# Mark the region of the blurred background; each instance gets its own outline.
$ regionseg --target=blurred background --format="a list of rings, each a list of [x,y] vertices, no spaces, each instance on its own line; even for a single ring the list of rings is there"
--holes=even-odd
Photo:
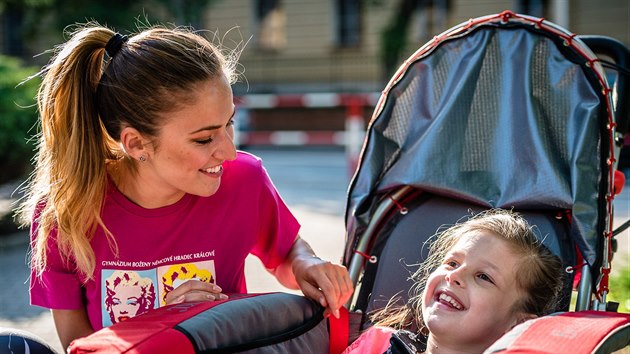
[[[404,60],[434,36],[468,19],[509,10],[546,19],[579,35],[593,34],[610,36],[630,46],[630,0],[253,0],[0,0],[0,326],[12,326],[33,330],[47,339],[55,337],[48,311],[28,308],[25,231],[18,229],[13,220],[12,203],[20,196],[16,189],[30,172],[34,146],[31,137],[37,133],[35,99],[39,78],[35,75],[48,61],[55,46],[64,42],[70,25],[94,21],[127,35],[149,25],[192,26],[226,51],[240,53],[240,81],[233,86],[237,110],[235,139],[240,148],[261,155],[279,189],[304,226],[305,236],[325,258],[336,260],[340,258],[344,229],[343,219],[346,189],[357,160],[365,129],[381,91]],[[616,261],[616,280],[611,282],[611,298],[622,303],[622,309],[630,309],[630,267],[627,256],[629,239],[627,230],[620,240],[622,253]],[[630,218],[630,197],[624,194],[617,198],[616,207],[622,222]],[[276,289],[256,277],[250,283],[252,290],[269,291]]]
[[[2,76],[0,111],[3,116],[18,114],[15,103],[22,107],[32,105],[36,80],[32,80],[15,92],[15,85],[50,60],[50,49],[64,41],[64,32],[70,25],[93,20],[126,34],[149,24],[183,25],[203,30],[205,35],[226,49],[240,51],[241,80],[233,87],[240,113],[237,120],[241,134],[237,137],[239,145],[344,145],[348,140],[345,132],[351,123],[348,117],[360,118],[364,124],[368,121],[380,92],[403,60],[434,36],[453,26],[472,18],[508,10],[547,19],[577,34],[593,34],[610,36],[630,45],[630,2],[626,0],[294,0],[148,0],[138,1],[116,0],[0,0],[0,68]],[[12,164],[20,164],[24,159],[18,158],[12,142],[24,142],[24,136],[3,128],[0,137],[0,159],[9,158]],[[10,128],[30,127],[33,122],[14,122],[17,118],[11,118]],[[29,112],[34,120],[35,110],[21,109],[19,115]]]

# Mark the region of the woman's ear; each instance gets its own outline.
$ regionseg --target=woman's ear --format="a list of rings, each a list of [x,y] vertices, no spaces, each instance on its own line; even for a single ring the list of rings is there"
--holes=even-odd
[[[124,150],[132,159],[142,161],[146,161],[148,155],[148,151],[147,147],[149,142],[143,135],[134,128],[130,127],[126,127],[122,129],[120,137],[121,143]]]

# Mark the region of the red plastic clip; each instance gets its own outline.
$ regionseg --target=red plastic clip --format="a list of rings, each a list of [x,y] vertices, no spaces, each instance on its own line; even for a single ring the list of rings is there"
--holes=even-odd
[[[402,205],[397,201],[390,195],[388,194],[389,199],[395,204],[401,214],[404,215],[408,213],[408,209]]]
[[[371,256],[367,254],[357,250],[356,250],[353,252],[363,257],[371,263],[376,263],[378,259],[377,258],[377,257],[373,255]]]
[[[512,11],[506,10],[500,14],[501,20],[502,22],[507,23],[510,19],[511,18],[515,16],[515,15]]]
[[[615,170],[614,173],[614,185],[613,183],[614,189],[614,193],[615,195],[619,195],[622,191],[625,185],[626,179],[625,174],[619,170]]]

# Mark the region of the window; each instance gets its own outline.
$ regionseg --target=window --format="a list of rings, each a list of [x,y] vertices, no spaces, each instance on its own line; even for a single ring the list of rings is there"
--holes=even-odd
[[[521,14],[525,14],[537,17],[543,17],[546,12],[547,0],[514,0],[514,7],[516,12]]]
[[[259,49],[268,50],[278,50],[286,47],[286,19],[284,10],[282,6],[281,0],[254,0],[255,22],[256,33],[255,34],[255,42]]]
[[[352,47],[360,45],[361,18],[360,13],[361,8],[360,4],[360,0],[336,0],[336,41],[338,46],[343,47]]]

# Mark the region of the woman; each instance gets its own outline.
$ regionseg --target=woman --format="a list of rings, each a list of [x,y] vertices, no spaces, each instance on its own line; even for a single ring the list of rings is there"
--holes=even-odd
[[[138,272],[154,280],[157,297],[167,304],[225,298],[226,294],[246,292],[244,261],[249,253],[256,255],[284,286],[298,289],[327,308],[327,313],[338,316],[338,310],[352,293],[352,285],[345,268],[317,258],[308,244],[298,236],[299,225],[282,200],[257,157],[236,150],[232,141],[235,110],[230,84],[234,79],[235,62],[202,37],[185,29],[150,28],[128,38],[96,24],[89,24],[74,32],[43,71],[43,81],[37,98],[41,117],[41,131],[35,174],[28,187],[28,196],[21,210],[22,219],[32,221],[33,274],[31,278],[31,303],[50,308],[64,349],[73,339],[88,335],[111,322],[103,316],[106,301],[103,297],[104,278],[113,271]],[[213,283],[192,278],[167,293],[157,283],[171,267],[190,264],[212,275]]]

